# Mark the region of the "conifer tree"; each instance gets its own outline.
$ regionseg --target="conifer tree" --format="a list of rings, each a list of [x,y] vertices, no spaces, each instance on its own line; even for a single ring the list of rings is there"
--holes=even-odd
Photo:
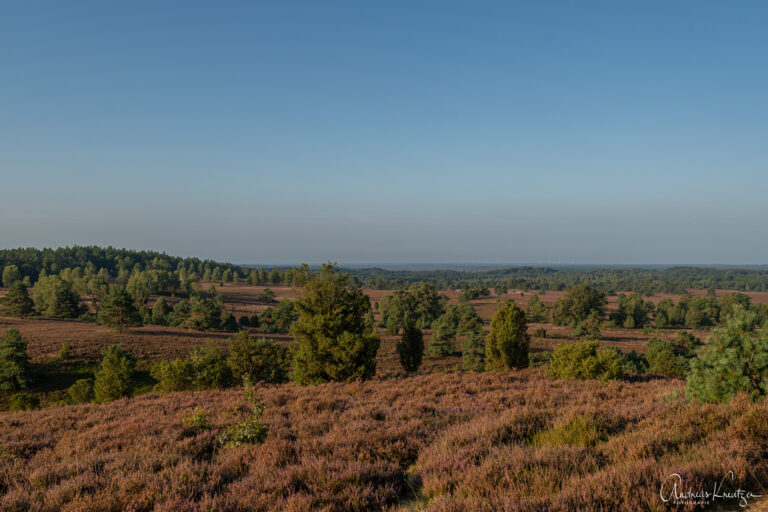
[[[96,402],[108,402],[125,396],[129,396],[132,390],[132,378],[135,367],[135,360],[133,356],[127,352],[119,345],[113,345],[106,350],[100,367],[95,376],[94,387],[94,394]]]
[[[0,390],[5,390],[26,389],[31,381],[29,359],[26,352],[27,343],[18,330],[13,327],[9,327],[0,339]]]
[[[418,369],[422,362],[424,351],[423,333],[411,323],[408,323],[403,329],[401,340],[397,343],[396,348],[402,366],[405,371],[410,373],[414,372]]]
[[[31,315],[34,311],[34,304],[27,291],[27,287],[21,282],[15,282],[10,288],[8,293],[2,302],[5,307],[4,314],[8,316],[21,317],[25,317]]]
[[[491,321],[491,330],[486,343],[486,353],[485,364],[487,370],[501,370],[528,367],[528,359],[529,337],[527,333],[527,325],[524,311],[513,302],[507,302],[505,305],[496,310]]]
[[[112,287],[101,303],[97,317],[99,323],[115,330],[123,332],[129,327],[142,325],[142,319],[135,306],[133,298],[125,289],[118,287]]]

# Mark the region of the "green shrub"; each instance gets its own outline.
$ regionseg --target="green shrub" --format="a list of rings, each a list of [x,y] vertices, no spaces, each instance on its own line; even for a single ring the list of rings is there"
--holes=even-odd
[[[431,338],[427,352],[428,356],[433,358],[446,357],[452,355],[454,351],[454,343],[456,332],[455,328],[448,319],[443,315],[436,323],[435,330]]]
[[[592,314],[583,321],[579,322],[573,334],[575,336],[587,339],[598,340],[602,338],[600,327],[600,317],[596,314]]]
[[[258,391],[252,385],[247,377],[244,382],[244,391],[245,397],[251,407],[251,411],[249,417],[243,421],[233,426],[215,437],[221,445],[238,446],[249,444],[262,443],[266,438],[268,434],[268,427],[262,423],[262,416],[266,406],[258,399]]]
[[[539,338],[545,338],[547,337],[547,333],[546,329],[542,328],[536,328],[534,331],[533,336]]]
[[[17,393],[11,396],[9,408],[10,411],[17,411],[38,409],[40,406],[40,402],[39,398],[27,393]]]
[[[468,334],[466,339],[463,344],[462,349],[462,369],[469,371],[483,371],[485,368],[485,331],[480,328]]]
[[[159,361],[152,366],[150,374],[158,382],[155,386],[155,391],[162,392],[171,392],[189,390],[194,389],[195,381],[195,368],[192,362],[188,360],[175,359],[170,361]]]
[[[571,419],[566,422],[562,422],[548,430],[539,431],[532,439],[532,443],[536,446],[559,446],[564,445],[582,447],[591,447],[606,439],[605,435],[599,422],[592,415],[580,415]]]
[[[235,336],[229,339],[228,345],[229,349],[228,363],[235,379],[239,380],[246,376],[253,381],[262,381],[272,383],[280,383],[288,381],[289,369],[289,363],[288,350],[272,340],[263,338],[255,339],[246,331],[241,331]]]
[[[190,357],[190,361],[194,368],[194,387],[197,389],[223,389],[233,384],[233,377],[232,372],[227,362],[227,357],[224,351],[219,347],[211,342],[201,347],[195,347],[191,352]]]
[[[62,342],[62,344],[58,352],[57,356],[60,361],[64,361],[70,358],[70,350],[68,345],[66,342]]]
[[[407,325],[403,327],[403,333],[399,342],[397,343],[396,348],[402,367],[407,372],[415,372],[422,363],[424,352],[424,348],[423,335],[421,330],[412,325]]]
[[[92,401],[94,398],[94,387],[92,379],[78,379],[73,385],[68,388],[68,393],[73,402],[78,403],[86,403]]]
[[[200,406],[196,406],[192,415],[188,417],[182,418],[182,424],[187,430],[198,431],[207,430],[211,428],[210,422],[209,422],[207,417],[209,413],[201,408]]]
[[[124,289],[117,287],[112,287],[106,297],[101,301],[97,318],[99,323],[119,332],[124,332],[129,327],[142,325],[142,318],[135,305],[133,297]]]
[[[645,356],[633,350],[633,351],[628,354],[623,355],[622,366],[622,370],[625,372],[632,372],[638,374],[644,373],[648,371],[648,362]]]
[[[496,310],[491,321],[491,329],[487,338],[485,364],[487,370],[502,370],[516,368],[523,368],[528,366],[528,359],[529,337],[527,333],[526,313],[513,302],[508,302]]]
[[[597,379],[603,381],[621,378],[622,374],[622,356],[614,350],[599,347],[599,343],[595,340],[586,340],[581,342],[567,343],[562,344],[553,351],[549,368],[547,372],[550,377],[556,379]]]
[[[651,338],[648,343],[645,356],[648,363],[648,371],[653,374],[661,376],[672,377],[685,377],[688,370],[688,362],[686,357],[676,354],[671,343],[657,338]]]
[[[94,384],[94,397],[97,402],[107,402],[122,397],[131,395],[132,389],[132,378],[135,367],[135,359],[130,353],[125,351],[120,345],[113,345],[106,350],[99,370],[96,372]]]

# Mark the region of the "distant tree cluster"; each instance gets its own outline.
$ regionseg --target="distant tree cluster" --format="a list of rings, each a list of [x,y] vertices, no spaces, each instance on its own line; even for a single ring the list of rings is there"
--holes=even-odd
[[[386,296],[381,300],[380,308],[382,315],[382,325],[386,327],[388,333],[394,335],[398,333],[400,329],[408,325],[412,325],[417,328],[422,329],[430,328],[435,321],[443,314],[447,299],[444,295],[440,295],[434,285],[427,283],[418,283],[405,290],[396,290],[393,295]]]

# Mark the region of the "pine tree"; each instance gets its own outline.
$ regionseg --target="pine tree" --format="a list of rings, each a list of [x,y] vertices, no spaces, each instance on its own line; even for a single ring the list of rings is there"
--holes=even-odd
[[[18,282],[22,279],[20,271],[18,266],[11,264],[4,267],[2,275],[2,284],[7,287],[9,287]]]
[[[307,385],[327,381],[347,381],[371,378],[375,373],[375,359],[380,343],[379,337],[367,327],[365,318],[371,306],[369,297],[357,286],[353,286],[350,276],[340,272],[336,266],[327,263],[316,273],[309,276],[304,288],[304,295],[294,303],[300,315],[292,330],[296,341],[294,348],[294,378],[299,385]]]
[[[707,344],[699,350],[697,357],[691,360],[686,393],[688,397],[707,402],[724,402],[739,393],[746,392],[755,398],[768,394],[768,325],[764,326],[757,335],[753,332],[758,319],[755,313],[747,311],[741,305],[735,305],[733,314],[724,327],[715,329]]]
[[[0,390],[26,389],[31,381],[29,361],[26,351],[27,343],[18,330],[10,326],[6,331],[0,340]]]
[[[528,367],[528,359],[529,337],[527,333],[527,325],[524,311],[513,302],[507,302],[505,305],[496,310],[491,321],[491,330],[486,343],[486,355],[485,364],[487,370],[501,370]]]
[[[98,322],[115,330],[123,332],[130,326],[142,326],[142,319],[135,306],[132,296],[124,289],[117,287],[112,287],[101,303],[98,315]]]
[[[113,345],[106,350],[100,367],[95,376],[94,387],[94,394],[96,402],[108,402],[125,396],[129,396],[132,390],[132,378],[135,366],[135,360],[133,356],[127,352],[119,345]]]
[[[453,354],[454,350],[456,331],[453,325],[445,318],[441,317],[437,324],[429,345],[428,356],[436,358],[449,356]]]
[[[403,329],[401,340],[397,343],[396,348],[402,366],[405,371],[410,373],[414,372],[418,369],[422,362],[424,351],[423,335],[421,330],[409,323]]]
[[[8,316],[21,317],[25,317],[31,315],[34,311],[34,304],[28,294],[26,286],[21,282],[15,282],[10,288],[8,293],[2,302],[5,307],[4,313]]]
[[[540,299],[538,295],[534,294],[529,300],[527,306],[527,313],[528,321],[534,323],[546,323],[549,318],[549,313],[546,307]]]

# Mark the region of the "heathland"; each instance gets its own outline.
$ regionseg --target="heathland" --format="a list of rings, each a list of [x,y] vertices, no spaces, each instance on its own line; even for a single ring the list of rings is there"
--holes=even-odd
[[[336,269],[256,269],[152,253],[89,248],[52,251],[0,251],[5,309],[0,309],[0,379],[5,383],[0,398],[0,417],[0,510],[643,510],[739,508],[739,499],[724,498],[678,505],[662,499],[661,486],[672,474],[679,474],[686,488],[710,488],[729,474],[722,490],[744,489],[762,495],[768,486],[768,365],[761,326],[768,317],[768,301],[763,272],[690,269],[659,271],[525,269],[440,275],[362,270],[347,276]],[[328,318],[346,323],[337,333]],[[765,498],[753,498],[747,504],[757,508]],[[729,385],[711,384],[709,374]]]

